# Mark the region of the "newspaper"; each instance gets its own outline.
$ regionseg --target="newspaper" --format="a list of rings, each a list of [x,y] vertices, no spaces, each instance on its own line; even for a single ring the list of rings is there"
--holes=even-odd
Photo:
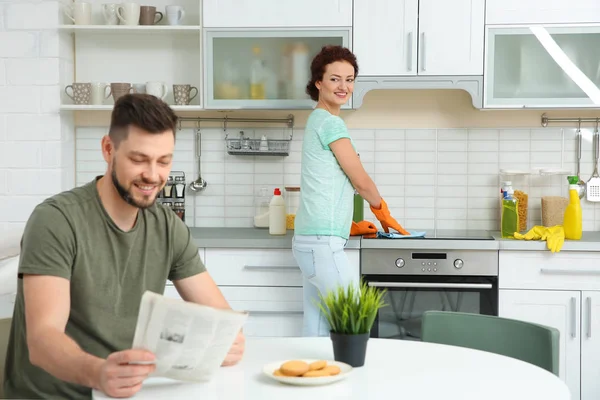
[[[156,368],[152,375],[184,381],[208,382],[218,370],[247,318],[249,313],[214,308],[176,299],[169,298],[147,290],[142,296],[132,348],[141,348],[154,352]]]

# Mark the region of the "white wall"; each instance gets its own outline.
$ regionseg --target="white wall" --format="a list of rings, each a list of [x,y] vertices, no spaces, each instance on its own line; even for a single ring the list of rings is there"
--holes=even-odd
[[[7,0],[0,2],[0,232],[22,227],[35,205],[48,196],[74,185],[74,141],[71,117],[59,115],[60,79],[59,64],[71,54],[68,39],[59,37],[57,30],[59,11],[59,1],[46,1]]]
[[[395,217],[407,228],[474,229],[498,229],[499,169],[564,168],[575,170],[575,129],[550,128],[466,129],[351,129],[351,135],[355,141],[366,169],[374,179]],[[225,134],[221,128],[202,129],[202,175],[208,182],[208,188],[200,194],[187,193],[186,199],[188,224],[198,226],[251,227],[254,213],[254,196],[262,186],[272,188],[299,184],[301,142],[303,134],[301,129],[294,132],[290,157],[253,157],[228,155],[225,150]],[[105,166],[99,150],[100,140],[106,128],[84,127],[77,130],[77,185],[85,183],[104,172]],[[529,194],[529,227],[541,223],[541,197],[549,195],[567,195],[566,176],[527,176],[513,179],[513,187]],[[177,133],[177,140],[174,169],[186,172],[188,182],[196,177],[192,129],[185,129]],[[584,230],[600,230],[600,206],[583,200]],[[582,176],[586,180],[592,172],[591,132],[587,127],[584,131],[586,138],[583,148]],[[259,138],[265,133],[271,138],[287,137],[287,130],[274,128],[262,129],[243,129],[246,135]],[[366,208],[365,219],[377,221]],[[235,136],[240,129],[231,129],[228,135]]]

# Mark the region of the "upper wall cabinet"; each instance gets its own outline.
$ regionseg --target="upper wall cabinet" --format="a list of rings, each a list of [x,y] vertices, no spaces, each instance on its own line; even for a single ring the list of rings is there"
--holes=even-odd
[[[484,61],[484,36],[485,0],[454,0],[450,1],[428,0],[380,0],[376,2],[368,0],[354,0],[353,49],[358,59],[359,71],[353,98],[353,107],[359,107],[366,92],[375,89],[463,89],[470,93],[475,107],[482,108],[482,80]]]
[[[394,76],[435,75],[439,76],[456,75],[483,75],[484,27],[485,0],[455,0],[446,2],[435,0],[382,0],[375,3],[369,0],[354,0],[354,51],[358,58],[360,69],[360,75],[371,76],[389,75]]]
[[[210,109],[312,109],[315,103],[310,99],[305,90],[310,77],[310,62],[324,45],[338,45],[350,47],[350,28],[341,29],[329,28],[262,29],[208,28],[204,30],[204,78],[204,107]],[[350,108],[349,104],[343,108]]]
[[[486,24],[534,24],[583,23],[600,23],[600,2],[597,0],[565,0],[551,1],[545,0],[486,0]]]
[[[283,28],[306,27],[352,27],[352,0],[304,0],[300,1],[286,0],[203,0],[203,27],[208,28],[253,28],[262,27]]]
[[[600,24],[592,25],[552,25],[535,24],[535,25],[487,26],[486,67],[484,82],[485,108],[551,108],[600,107]]]

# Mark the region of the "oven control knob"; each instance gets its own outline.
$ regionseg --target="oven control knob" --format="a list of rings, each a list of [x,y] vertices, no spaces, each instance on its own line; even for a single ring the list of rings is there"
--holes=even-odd
[[[399,268],[401,268],[405,266],[405,262],[402,258],[398,258],[395,262],[395,265]]]
[[[456,259],[454,262],[454,267],[457,269],[461,269],[463,267],[464,263],[461,259]]]

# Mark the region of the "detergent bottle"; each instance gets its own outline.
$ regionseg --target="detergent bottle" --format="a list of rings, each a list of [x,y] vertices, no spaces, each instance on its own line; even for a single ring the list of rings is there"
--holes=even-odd
[[[501,234],[502,238],[514,238],[514,233],[519,231],[518,200],[514,196],[514,191],[510,185],[507,185],[503,193],[502,205],[501,224]]]
[[[564,228],[565,239],[576,240],[581,239],[582,233],[582,212],[577,183],[578,177],[574,177],[568,176],[569,184],[569,203],[565,210],[563,226]]]

